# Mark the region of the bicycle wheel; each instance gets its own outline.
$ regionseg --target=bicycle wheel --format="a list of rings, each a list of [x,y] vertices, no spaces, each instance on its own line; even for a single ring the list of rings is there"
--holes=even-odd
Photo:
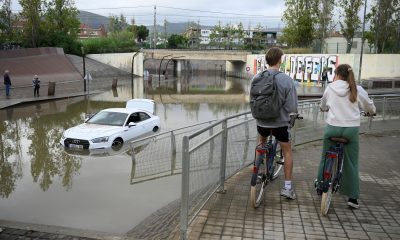
[[[323,192],[322,194],[321,203],[321,214],[322,216],[326,216],[329,210],[330,205],[331,203],[332,197],[334,190],[334,184],[337,172],[338,164],[338,159],[336,158],[332,167],[331,174],[330,182],[331,182],[327,192]]]
[[[250,198],[252,205],[254,208],[258,208],[263,200],[264,198],[264,191],[267,183],[266,178],[266,164],[261,164],[262,160],[262,158],[266,155],[264,154],[260,154],[257,158],[253,171],[251,185]]]
[[[283,154],[280,145],[276,139],[274,140],[275,152],[273,163],[273,168],[272,168],[274,172],[273,172],[272,176],[272,180],[276,179],[278,177],[281,170],[283,166],[284,162]]]

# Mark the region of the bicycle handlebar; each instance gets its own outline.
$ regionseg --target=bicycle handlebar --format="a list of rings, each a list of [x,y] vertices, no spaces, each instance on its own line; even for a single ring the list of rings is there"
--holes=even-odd
[[[303,117],[298,113],[292,113],[290,114],[289,115],[289,127],[292,128],[294,126],[296,119],[303,119]]]
[[[365,117],[372,117],[376,116],[376,113],[371,113],[363,111],[361,111],[360,114],[361,115]]]

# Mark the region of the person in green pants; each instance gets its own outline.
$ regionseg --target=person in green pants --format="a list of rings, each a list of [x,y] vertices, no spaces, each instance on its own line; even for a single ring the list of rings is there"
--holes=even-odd
[[[359,141],[360,111],[362,110],[371,114],[376,113],[376,108],[373,102],[369,97],[367,92],[361,86],[357,86],[355,81],[353,69],[347,64],[341,64],[335,70],[335,75],[333,81],[326,89],[321,100],[320,107],[321,111],[327,111],[326,125],[324,130],[322,156],[318,170],[317,181],[322,180],[322,175],[325,156],[325,153],[334,143],[328,139],[331,137],[345,137],[349,142],[345,145],[344,152],[344,160],[343,171],[341,181],[340,193],[348,196],[348,206],[355,208],[359,208],[358,200],[359,198]]]

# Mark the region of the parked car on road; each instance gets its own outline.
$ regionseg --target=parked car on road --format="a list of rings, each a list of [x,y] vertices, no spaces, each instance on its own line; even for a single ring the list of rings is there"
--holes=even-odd
[[[124,142],[147,134],[153,132],[157,132],[160,127],[160,118],[154,115],[154,101],[147,99],[135,99],[127,101],[126,108],[111,108],[102,110],[88,119],[82,124],[68,129],[64,132],[60,142],[64,147],[72,149],[91,149],[112,148],[117,149],[121,148]]]

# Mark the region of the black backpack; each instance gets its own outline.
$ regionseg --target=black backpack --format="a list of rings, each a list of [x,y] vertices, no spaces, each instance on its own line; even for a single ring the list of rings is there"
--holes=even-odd
[[[281,101],[280,101],[276,83],[275,82],[275,76],[282,72],[278,72],[273,74],[266,70],[252,80],[250,91],[250,106],[252,114],[255,119],[262,120],[268,120],[278,118],[280,114],[280,109],[282,105]]]

